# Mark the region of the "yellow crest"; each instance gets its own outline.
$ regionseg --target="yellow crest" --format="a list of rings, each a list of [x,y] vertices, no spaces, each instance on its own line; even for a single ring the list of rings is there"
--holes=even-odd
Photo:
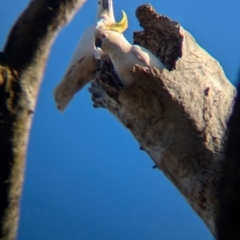
[[[121,20],[119,22],[111,24],[107,24],[103,27],[106,29],[107,29],[121,33],[123,33],[128,27],[128,21],[126,13],[122,10],[122,14],[123,16]]]

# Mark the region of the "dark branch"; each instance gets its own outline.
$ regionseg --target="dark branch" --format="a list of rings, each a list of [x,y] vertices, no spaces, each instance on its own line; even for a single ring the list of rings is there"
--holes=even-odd
[[[5,46],[4,52],[0,54],[0,157],[1,155],[0,167],[0,240],[11,240],[15,239],[17,230],[19,210],[19,201],[21,193],[25,163],[25,159],[29,133],[32,119],[32,114],[35,108],[38,92],[51,46],[57,34],[64,24],[72,18],[77,9],[81,7],[85,0],[33,0],[19,18],[12,29]]]
[[[220,195],[219,197],[220,201],[219,212],[219,216],[217,220],[218,234],[218,240],[225,240],[230,239],[234,240],[240,239],[240,93],[240,72],[239,74],[239,78],[238,95],[237,95],[234,108],[233,113],[228,124],[229,134],[229,138],[227,146],[226,155],[226,161],[223,168],[223,175],[221,180],[220,191]]]

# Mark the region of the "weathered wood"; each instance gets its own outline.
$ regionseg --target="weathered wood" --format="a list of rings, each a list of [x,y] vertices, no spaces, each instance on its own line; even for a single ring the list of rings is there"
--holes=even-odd
[[[92,83],[90,90],[95,107],[106,107],[129,129],[142,147],[157,165],[178,189],[196,212],[204,221],[212,233],[216,236],[215,220],[218,215],[218,186],[225,155],[225,148],[227,137],[227,123],[236,93],[235,89],[227,79],[219,63],[197,44],[192,36],[177,23],[159,14],[149,5],[142,5],[137,10],[136,14],[144,31],[134,33],[134,41],[147,48],[162,60],[169,70],[160,71],[156,69],[145,68],[138,66],[133,67],[133,75],[136,82],[131,86],[122,88],[116,79],[116,76],[109,61],[102,62],[96,81]]]
[[[19,18],[12,29],[5,46],[4,52],[0,54],[0,157],[0,237],[1,240],[12,240],[16,238],[19,214],[19,200],[21,195],[25,164],[25,159],[29,133],[39,88],[44,72],[47,59],[53,42],[58,32],[73,16],[77,9],[81,7],[86,0],[33,0]]]

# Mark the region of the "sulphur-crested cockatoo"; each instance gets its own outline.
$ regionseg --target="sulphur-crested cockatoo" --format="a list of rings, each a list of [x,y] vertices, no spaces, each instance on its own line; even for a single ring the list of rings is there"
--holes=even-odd
[[[95,29],[95,43],[96,47],[94,55],[95,55],[95,58],[101,58],[102,53],[108,54],[110,58],[119,77],[124,85],[127,86],[133,83],[133,77],[131,71],[132,67],[136,64],[143,66],[151,67],[155,67],[161,70],[165,67],[163,63],[152,53],[148,50],[143,47],[137,45],[133,45],[129,43],[122,33],[120,25],[117,30],[111,27],[111,24],[108,25],[100,26]]]
[[[82,35],[78,45],[63,79],[60,83],[56,88],[54,92],[55,101],[59,110],[63,111],[67,106],[75,94],[89,82],[94,79],[97,66],[97,62],[94,56],[94,51],[95,47],[94,40],[94,32],[97,26],[108,24],[112,24],[113,28],[117,30],[119,29],[119,24],[116,24],[115,21],[113,9],[113,4],[112,0],[98,0],[97,22],[89,27],[87,29]],[[124,25],[127,29],[127,18],[124,12],[123,18],[120,22],[120,25]]]

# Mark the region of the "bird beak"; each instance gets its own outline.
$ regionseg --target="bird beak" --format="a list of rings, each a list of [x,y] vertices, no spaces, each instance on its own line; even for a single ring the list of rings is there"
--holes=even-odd
[[[118,22],[113,24],[109,24],[104,26],[105,29],[110,29],[108,30],[115,31],[121,33],[123,33],[128,27],[128,21],[126,13],[123,11],[122,10],[122,15],[123,15],[122,19]]]
[[[104,10],[108,11],[109,9],[109,0],[103,0],[102,2],[102,6]]]
[[[101,48],[102,44],[102,43],[101,39],[97,38],[95,38],[95,47],[97,48]]]

